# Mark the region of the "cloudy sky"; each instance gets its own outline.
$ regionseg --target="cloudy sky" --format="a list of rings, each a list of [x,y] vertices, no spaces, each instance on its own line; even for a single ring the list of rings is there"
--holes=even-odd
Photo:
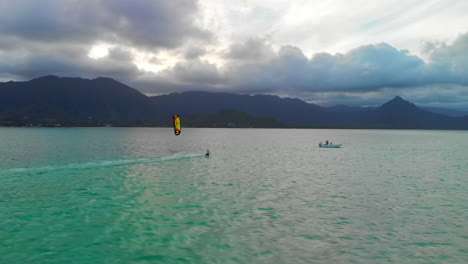
[[[52,74],[62,76],[93,78],[100,76],[111,77],[150,95],[192,90],[221,91],[248,94],[273,94],[285,97],[296,97],[306,101],[323,105],[345,104],[352,105],[378,105],[398,95],[419,105],[468,110],[468,8],[468,1],[464,0],[255,0],[144,0],[139,1],[121,0],[0,0],[0,81],[21,81]]]

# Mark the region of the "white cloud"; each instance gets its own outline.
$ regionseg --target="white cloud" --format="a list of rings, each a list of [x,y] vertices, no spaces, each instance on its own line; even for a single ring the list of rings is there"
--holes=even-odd
[[[309,56],[318,52],[343,53],[358,46],[374,43],[385,42],[402,49],[409,49],[415,54],[420,54],[421,42],[438,40],[447,41],[453,41],[459,33],[464,33],[468,28],[468,20],[465,16],[468,12],[468,1],[460,0],[447,1],[433,0],[426,1],[414,0],[381,0],[377,1],[357,0],[299,0],[295,1],[285,0],[265,1],[261,0],[255,1],[251,0],[238,1],[202,0],[205,15],[213,21],[217,21],[213,27],[206,25],[226,42],[238,41],[242,38],[259,37],[270,37],[275,47],[280,47],[286,45],[293,45],[299,47]]]

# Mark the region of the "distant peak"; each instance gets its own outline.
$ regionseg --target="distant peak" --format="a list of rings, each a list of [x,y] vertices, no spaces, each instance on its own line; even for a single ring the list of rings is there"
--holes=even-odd
[[[107,77],[99,77],[94,79],[91,81],[104,82],[119,82],[114,79]]]
[[[128,86],[112,78],[108,77],[99,77],[92,80],[92,82],[94,82],[105,85],[123,86],[127,87]]]
[[[114,79],[107,77],[98,77],[93,80],[114,80]]]
[[[387,109],[391,108],[408,109],[417,109],[417,108],[414,104],[410,102],[405,100],[399,96],[396,96],[391,100],[383,104],[380,108]]]
[[[387,104],[392,104],[392,105],[396,104],[400,105],[405,104],[410,104],[412,105],[412,103],[409,103],[411,102],[405,100],[399,96],[394,97],[392,100],[391,100],[386,103]]]
[[[40,77],[33,79],[34,80],[42,80],[53,79],[57,79],[61,78],[55,75],[48,75]]]

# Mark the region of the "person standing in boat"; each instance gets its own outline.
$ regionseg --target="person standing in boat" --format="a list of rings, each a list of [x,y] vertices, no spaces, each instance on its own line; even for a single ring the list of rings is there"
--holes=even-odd
[[[325,145],[328,145],[329,143],[329,141],[327,139]]]

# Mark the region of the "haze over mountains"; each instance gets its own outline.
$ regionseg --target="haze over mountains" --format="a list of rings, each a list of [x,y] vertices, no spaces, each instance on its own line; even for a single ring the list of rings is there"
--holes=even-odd
[[[7,126],[41,125],[52,126],[103,126],[107,125],[118,126],[171,126],[172,115],[177,114],[182,116],[184,126],[211,127],[299,127],[332,128],[384,128],[407,129],[468,129],[468,116],[463,117],[440,114],[425,110],[399,97],[395,98],[376,108],[342,106],[326,107],[307,103],[298,99],[284,98],[268,95],[242,95],[223,93],[199,92],[188,92],[149,97],[128,86],[109,78],[99,78],[91,80],[76,78],[61,78],[54,76],[46,76],[25,82],[14,82],[0,83],[0,125]],[[441,109],[435,109],[439,112],[456,113]]]

